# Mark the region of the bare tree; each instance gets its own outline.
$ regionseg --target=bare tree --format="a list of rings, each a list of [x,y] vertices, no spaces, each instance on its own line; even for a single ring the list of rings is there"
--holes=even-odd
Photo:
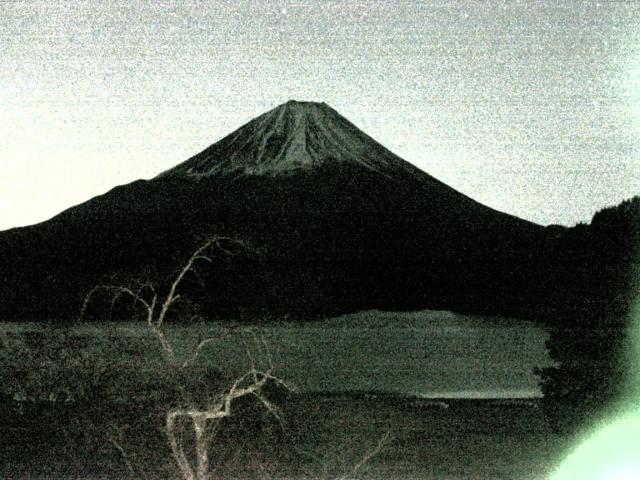
[[[178,360],[172,344],[168,340],[163,328],[166,317],[171,308],[182,298],[178,290],[188,273],[195,273],[195,265],[200,262],[213,263],[212,250],[218,250],[230,256],[234,253],[224,246],[225,241],[241,246],[245,245],[240,242],[226,237],[215,236],[209,239],[196,249],[187,261],[177,273],[164,298],[159,298],[159,294],[154,284],[148,281],[140,282],[136,287],[117,285],[97,285],[86,295],[80,316],[83,317],[90,302],[96,293],[105,292],[111,295],[112,299],[111,304],[112,309],[117,300],[123,297],[130,297],[134,303],[143,309],[148,326],[158,339],[161,345],[163,352],[170,363],[175,364]],[[206,339],[196,348],[194,356],[208,343]],[[188,363],[192,360],[186,359],[184,363]]]
[[[269,382],[273,382],[289,388],[283,381],[273,375],[271,366],[267,371],[259,371],[253,365],[248,372],[235,379],[227,391],[217,396],[210,408],[176,408],[169,411],[166,416],[166,429],[173,455],[185,480],[204,480],[209,478],[209,438],[207,434],[208,422],[218,423],[224,418],[232,415],[232,409],[234,401],[245,396],[253,396],[258,399],[263,406],[281,422],[281,418],[278,408],[265,397],[262,392],[263,387]],[[182,445],[179,441],[176,424],[181,417],[192,421],[195,435],[196,465],[195,473],[188,461]]]
[[[391,430],[389,430],[380,437],[375,445],[362,453],[358,460],[350,459],[345,458],[344,452],[349,448],[345,445],[333,445],[333,448],[323,452],[319,455],[316,453],[296,448],[298,454],[311,460],[313,467],[305,469],[307,478],[327,479],[346,480],[358,478],[370,460],[379,455],[381,451],[391,443],[392,439]]]
[[[258,340],[254,333],[253,338],[268,362],[267,368],[259,369],[254,361],[254,357],[247,347],[247,355],[252,363],[249,370],[235,379],[224,392],[212,395],[208,406],[188,404],[167,410],[165,418],[165,430],[174,459],[184,480],[207,480],[210,475],[209,458],[211,438],[207,433],[210,424],[218,424],[222,419],[232,415],[234,402],[242,397],[253,396],[272,414],[281,421],[278,409],[263,394],[264,387],[270,382],[289,388],[285,383],[273,374],[273,364],[267,344]],[[217,340],[211,337],[200,340],[186,357],[179,355],[165,332],[165,322],[169,312],[181,298],[180,288],[186,276],[195,273],[195,268],[198,263],[212,263],[214,258],[213,254],[221,252],[226,255],[235,254],[224,245],[231,244],[245,248],[241,242],[225,237],[216,236],[209,239],[197,248],[177,273],[170,285],[166,294],[160,295],[157,288],[150,282],[139,283],[136,287],[116,285],[97,285],[85,297],[81,314],[81,319],[93,297],[100,291],[110,295],[112,307],[120,297],[129,297],[143,311],[147,325],[158,340],[169,367],[178,371],[187,370],[194,366],[205,347]],[[185,420],[192,422],[195,441],[196,467],[191,465],[182,443],[180,434]],[[120,442],[110,437],[112,443],[122,455],[130,470],[134,469]]]

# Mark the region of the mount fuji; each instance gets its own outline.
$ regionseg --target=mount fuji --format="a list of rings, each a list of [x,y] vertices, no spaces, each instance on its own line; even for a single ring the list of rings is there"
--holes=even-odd
[[[263,114],[191,158],[149,180],[141,180],[124,185],[67,210],[46,222],[0,233],[0,318],[65,317],[76,313],[88,288],[103,279],[117,277],[166,279],[204,236],[216,234],[242,239],[260,254],[221,259],[192,293],[211,316],[295,315],[303,318],[373,308],[390,310],[432,308],[471,312],[520,315],[537,303],[540,294],[531,273],[539,260],[535,252],[554,235],[551,230],[482,205],[393,154],[324,103],[290,101]]]

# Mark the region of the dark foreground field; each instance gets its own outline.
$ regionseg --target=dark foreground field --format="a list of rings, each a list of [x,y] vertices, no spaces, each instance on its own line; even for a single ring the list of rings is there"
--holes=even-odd
[[[385,478],[466,479],[544,479],[565,453],[566,441],[550,432],[535,401],[447,400],[445,408],[436,401],[380,394],[286,394],[274,392],[274,400],[282,409],[283,426],[251,400],[239,404],[234,416],[220,424],[211,441],[213,478]],[[162,410],[150,404],[83,405],[48,403],[4,402],[0,419],[1,437],[0,478],[88,478],[92,479],[179,478],[162,427]]]
[[[13,323],[2,324],[0,358],[0,478],[180,479],[165,430],[166,413],[173,408],[198,405],[210,409],[216,396],[228,391],[234,380],[254,367],[271,370],[294,389],[268,385],[260,392],[281,410],[280,423],[257,398],[248,395],[233,402],[233,413],[209,432],[210,478],[328,478],[523,479],[544,478],[563,456],[565,442],[550,431],[536,400],[523,399],[536,385],[532,367],[545,365],[544,333],[530,325],[509,320],[464,316],[443,312],[390,313],[373,311],[306,324],[275,323],[253,326],[207,323],[164,328],[178,360],[167,360],[158,340],[144,322],[83,323],[71,326]],[[430,400],[444,390],[455,396],[468,391],[502,397],[498,400]],[[193,451],[193,425],[186,421],[177,432],[189,452]],[[194,347],[204,339],[207,343],[194,358]],[[348,393],[344,392],[400,392],[396,393]]]

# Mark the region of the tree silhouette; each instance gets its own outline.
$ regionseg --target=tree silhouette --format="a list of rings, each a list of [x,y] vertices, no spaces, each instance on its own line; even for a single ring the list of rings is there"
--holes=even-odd
[[[626,352],[628,347],[631,307],[638,293],[640,265],[640,197],[635,197],[615,207],[596,212],[590,225],[578,225],[565,232],[554,255],[555,267],[551,275],[549,300],[552,304],[553,317],[549,319],[550,335],[547,345],[550,356],[558,365],[538,370],[544,397],[543,406],[553,425],[560,430],[570,430],[594,420],[623,396],[630,369]]]

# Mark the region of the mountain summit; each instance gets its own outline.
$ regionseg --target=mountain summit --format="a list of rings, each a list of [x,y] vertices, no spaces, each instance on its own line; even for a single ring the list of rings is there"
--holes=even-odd
[[[345,164],[357,165],[387,176],[393,176],[400,171],[414,171],[415,167],[398,157],[367,135],[325,103],[305,102],[291,100],[261,115],[193,157],[173,168],[159,175],[159,177],[201,177],[215,175],[264,175],[273,176],[286,175],[325,166]]]

